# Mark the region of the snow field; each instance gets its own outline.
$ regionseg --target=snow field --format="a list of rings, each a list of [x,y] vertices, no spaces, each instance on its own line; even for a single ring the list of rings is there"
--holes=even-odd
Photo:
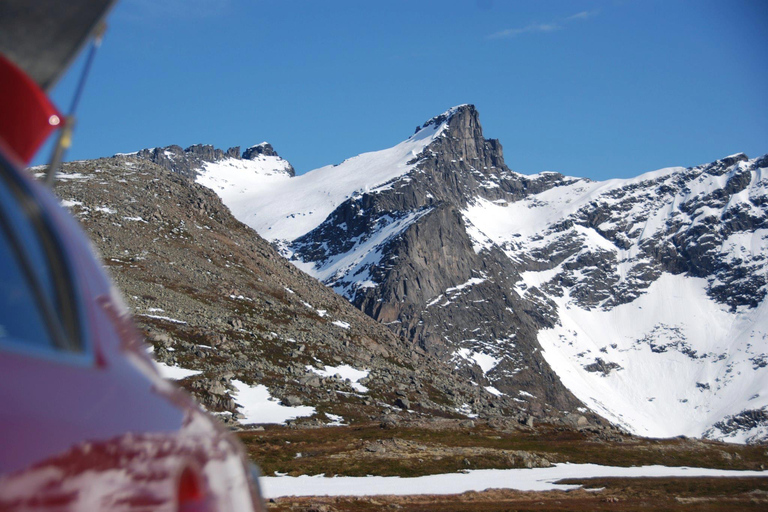
[[[560,324],[553,329],[540,331],[538,337],[545,358],[567,387],[594,410],[638,435],[661,437],[681,435],[706,436],[743,443],[767,429],[763,427],[728,435],[711,430],[713,425],[731,415],[768,406],[768,367],[760,366],[768,349],[768,305],[764,302],[756,309],[739,308],[736,312],[712,300],[707,294],[708,287],[718,283],[716,277],[709,281],[681,275],[664,274],[632,302],[605,311],[598,307],[587,311],[570,298],[566,287],[563,297],[549,296],[557,304]],[[621,249],[594,229],[576,223],[565,232],[581,241],[583,253],[614,253],[617,263],[615,269],[621,284],[631,277],[634,266],[644,263],[640,255],[641,242],[662,234],[673,217],[685,231],[713,217],[718,220],[731,208],[747,209],[756,219],[766,214],[749,199],[766,195],[768,169],[753,169],[750,186],[731,197],[727,204],[715,208],[704,205],[693,211],[681,205],[710,197],[749,165],[741,161],[719,176],[678,168],[661,169],[632,179],[597,182],[567,178],[573,181],[505,206],[477,197],[463,212],[476,253],[497,245],[514,261],[536,249],[546,248],[565,234],[560,230],[550,230],[551,224],[573,217],[585,205],[599,205],[608,209],[628,194],[643,194],[688,172],[687,185],[671,197],[660,196],[653,205],[642,199],[622,216],[631,223],[626,232],[636,234],[628,249]],[[750,271],[765,274],[768,270],[760,262],[768,253],[768,229],[758,229],[751,233],[735,232],[726,239],[719,250],[722,262],[754,262]],[[563,264],[548,270],[524,273],[516,291],[522,295],[533,286],[539,288],[565,270]],[[610,365],[620,365],[607,373],[585,369],[599,359]],[[610,222],[604,222],[598,229],[616,229]],[[577,280],[585,279],[577,272],[573,272]],[[633,189],[626,185],[647,185]]]
[[[493,470],[470,470],[461,473],[441,474],[410,478],[369,476],[365,477],[327,477],[323,475],[294,477],[286,476],[265,476],[260,478],[262,494],[267,499],[289,496],[361,496],[384,495],[440,495],[459,494],[470,491],[481,491],[489,489],[511,489],[525,491],[571,490],[581,486],[575,485],[556,484],[560,480],[574,478],[595,478],[606,477],[629,478],[658,477],[768,477],[768,471],[741,471],[698,468],[654,466],[630,467],[615,467],[590,464],[558,464],[547,468]]]

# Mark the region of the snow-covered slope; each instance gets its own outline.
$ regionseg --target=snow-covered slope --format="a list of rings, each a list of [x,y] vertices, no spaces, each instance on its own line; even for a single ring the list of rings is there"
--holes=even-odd
[[[544,293],[557,305],[558,324],[540,331],[538,338],[548,362],[569,389],[589,407],[635,433],[650,436],[708,436],[738,441],[766,438],[768,426],[760,421],[768,408],[768,308],[766,301],[768,270],[768,171],[766,159],[747,160],[742,154],[692,169],[667,168],[632,179],[595,182],[573,179],[566,185],[528,196],[504,207],[478,197],[463,213],[473,228],[476,250],[499,246],[511,259],[541,270],[525,271],[517,289],[523,297],[531,288]],[[743,428],[733,428],[740,420]]]
[[[539,339],[546,359],[568,388],[591,408],[635,433],[655,437],[682,435],[697,437],[708,435],[744,442],[754,436],[764,438],[768,433],[764,425],[727,435],[711,429],[716,423],[747,410],[762,409],[768,405],[768,373],[764,369],[768,328],[768,306],[764,301],[758,309],[747,309],[734,313],[706,296],[706,279],[664,273],[635,301],[604,311],[588,311],[570,302],[568,296],[554,298],[559,308],[560,325],[540,331]]]
[[[442,122],[429,124],[406,140],[389,149],[361,154],[339,164],[322,167],[293,178],[269,166],[275,162],[261,162],[253,163],[230,159],[206,164],[196,181],[217,192],[236,217],[270,241],[291,241],[319,226],[340,203],[359,194],[384,190],[393,179],[400,177],[412,170],[419,154],[434,140],[444,132],[446,124]],[[448,119],[456,107],[443,114]]]

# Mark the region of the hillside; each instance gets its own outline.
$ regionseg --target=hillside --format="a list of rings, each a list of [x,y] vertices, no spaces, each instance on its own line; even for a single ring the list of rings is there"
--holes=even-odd
[[[768,202],[767,157],[750,160],[741,153],[698,167],[662,169],[633,179],[598,182],[551,173],[527,176],[507,168],[499,141],[484,138],[475,107],[462,104],[426,122],[411,137],[390,149],[368,153],[296,177],[243,165],[227,158],[201,165],[196,179],[219,194],[237,217],[271,241],[296,266],[325,283],[362,310],[487,392],[489,401],[513,402],[535,417],[553,417],[583,405],[636,434],[652,436],[700,436],[744,442],[765,439],[768,432],[768,381],[765,313]]]
[[[371,420],[393,425],[405,418],[465,418],[469,404],[485,412],[482,416],[522,427],[528,416],[514,403],[492,403],[484,390],[454,376],[450,368],[354,308],[347,301],[283,259],[261,236],[236,220],[213,192],[189,179],[183,172],[174,172],[145,156],[157,153],[172,162],[173,151],[155,150],[142,156],[135,154],[65,164],[54,192],[85,227],[134,314],[165,374],[177,379],[208,409],[232,424],[286,422],[304,425],[344,424]],[[253,159],[241,158],[242,162],[258,165],[264,158],[263,149],[247,152]],[[197,146],[186,152],[196,155],[208,148]],[[228,159],[240,151],[221,152]]]

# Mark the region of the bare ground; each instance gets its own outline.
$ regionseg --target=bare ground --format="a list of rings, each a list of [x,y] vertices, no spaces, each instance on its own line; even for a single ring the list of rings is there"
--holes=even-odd
[[[618,466],[653,465],[704,467],[725,469],[760,470],[768,467],[768,447],[761,445],[739,445],[685,438],[653,439],[613,434],[609,437],[589,429],[571,429],[550,425],[539,425],[534,428],[509,428],[492,422],[447,420],[421,420],[394,425],[373,423],[343,427],[299,428],[268,426],[263,430],[238,433],[252,458],[260,464],[264,474],[285,473],[292,475],[315,474],[359,476],[372,475],[410,477],[472,469],[540,467],[559,462],[592,463]],[[497,490],[450,495],[278,498],[267,504],[271,511],[365,511],[369,510],[474,511],[656,510],[689,511],[768,510],[768,478],[603,478],[560,482],[580,484],[584,488],[571,491],[528,492]]]

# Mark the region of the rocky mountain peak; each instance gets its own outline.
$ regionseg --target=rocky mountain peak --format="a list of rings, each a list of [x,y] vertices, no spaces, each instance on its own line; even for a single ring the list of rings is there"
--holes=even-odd
[[[434,141],[429,148],[430,152],[437,157],[438,165],[444,168],[455,167],[471,174],[477,171],[487,175],[495,172],[508,171],[504,163],[502,146],[497,139],[485,139],[479,118],[479,114],[473,105],[463,105],[452,109],[432,120],[445,117],[446,128],[441,137]]]
[[[270,156],[276,157],[279,156],[270,143],[266,142],[262,142],[262,143],[252,146],[245,150],[242,157],[243,159],[252,160],[256,159],[259,155]]]
[[[430,126],[438,126],[447,120],[451,124],[455,119],[459,119],[467,117],[472,117],[477,118],[477,111],[474,105],[468,104],[463,104],[451,108],[439,115],[433,117],[427,121],[421,126],[416,128],[416,133]]]
[[[199,172],[205,165],[228,160],[247,160],[251,161],[260,160],[268,157],[276,160],[280,169],[291,176],[296,176],[293,168],[287,161],[283,160],[268,142],[262,142],[245,150],[241,156],[239,146],[229,147],[226,151],[207,144],[195,144],[184,149],[177,145],[144,149],[135,153],[114,155],[121,158],[133,156],[147,160],[175,173],[192,178],[196,178]]]

